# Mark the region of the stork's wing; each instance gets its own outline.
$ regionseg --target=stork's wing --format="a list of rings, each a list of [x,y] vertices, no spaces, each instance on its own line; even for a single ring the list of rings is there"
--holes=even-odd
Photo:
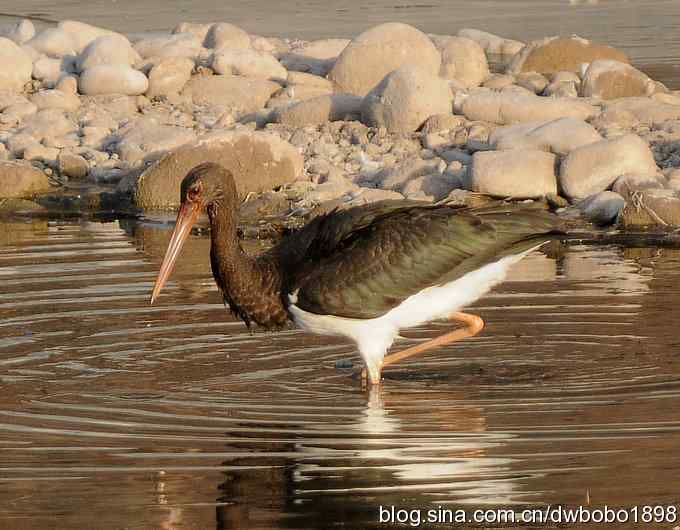
[[[425,207],[411,204],[402,208],[390,205],[366,212],[358,212],[319,232],[310,245],[308,258],[299,262],[299,267],[288,287],[288,292],[297,291],[297,306],[309,312],[355,318],[375,318],[395,307],[407,298],[425,288],[454,280],[473,270],[507,255],[521,253],[547,240],[555,233],[555,217],[542,211],[511,206],[476,209],[458,209],[443,205]]]
[[[430,209],[435,207],[431,204],[410,200],[386,200],[343,210],[334,210],[327,214],[316,217],[306,225],[283,240],[269,254],[286,270],[298,267],[300,263],[318,260],[331,256],[338,247],[343,243],[345,239],[353,237],[357,232],[369,226],[378,220],[396,213],[414,209]]]

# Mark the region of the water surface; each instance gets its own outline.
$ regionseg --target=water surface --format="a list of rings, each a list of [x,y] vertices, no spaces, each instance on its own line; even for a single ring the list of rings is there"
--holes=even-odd
[[[154,307],[148,305],[149,294],[169,233],[167,227],[133,222],[12,221],[0,223],[0,528],[35,530],[203,529],[386,528],[377,522],[380,504],[405,508],[531,506],[562,503],[620,506],[678,503],[677,479],[680,469],[680,357],[675,308],[680,300],[680,250],[558,244],[528,257],[514,269],[509,280],[473,308],[488,322],[481,336],[443,348],[386,373],[387,381],[379,391],[368,392],[336,361],[356,357],[353,347],[340,339],[310,336],[297,331],[253,335],[226,313],[209,275],[207,237],[191,237],[174,279]],[[441,323],[409,332],[405,347],[447,330]]]

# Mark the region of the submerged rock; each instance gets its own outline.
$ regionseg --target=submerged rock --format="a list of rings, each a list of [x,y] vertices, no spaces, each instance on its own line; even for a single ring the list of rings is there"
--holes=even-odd
[[[592,195],[581,202],[578,206],[582,211],[585,218],[590,222],[597,225],[609,225],[616,222],[626,203],[623,197],[617,193],[610,191],[605,191]]]
[[[680,198],[674,190],[666,189],[649,189],[647,190],[639,190],[626,197],[626,205],[621,214],[621,223],[624,228],[637,228],[643,226],[680,226]]]

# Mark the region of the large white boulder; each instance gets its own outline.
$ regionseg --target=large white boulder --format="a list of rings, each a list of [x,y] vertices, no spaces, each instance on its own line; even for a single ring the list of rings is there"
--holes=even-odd
[[[118,35],[106,35],[95,39],[88,44],[78,57],[77,62],[77,70],[81,72],[89,68],[100,65],[120,65],[131,66],[141,59],[139,55],[132,47],[129,41],[126,37]]]
[[[514,55],[524,48],[524,43],[519,41],[504,38],[491,33],[475,29],[465,28],[458,31],[458,36],[467,38],[476,41],[488,54],[499,55],[509,57]]]
[[[246,78],[239,76],[229,76],[215,75],[213,76],[195,76],[185,86],[182,93],[189,96],[195,104],[217,106],[230,109],[239,114],[245,114],[255,112],[263,108],[271,96],[282,87],[278,84],[269,80]]]
[[[583,78],[582,93],[583,97],[595,97],[607,100],[635,96],[644,96],[653,91],[654,82],[645,74],[628,64],[612,60],[597,60],[590,63]]]
[[[582,199],[608,188],[621,176],[627,174],[635,174],[641,176],[655,176],[658,170],[653,154],[647,143],[636,135],[630,134],[616,138],[604,140],[577,148],[569,153],[562,162],[559,175],[560,186],[565,196],[572,199]]]
[[[517,150],[530,149],[547,151],[560,155],[566,155],[574,149],[603,139],[593,126],[578,118],[560,118],[552,121],[533,123],[525,123],[497,128],[490,134],[489,143],[496,150]]]
[[[212,25],[213,24],[208,24],[185,22],[181,22],[172,30],[172,34],[179,34],[188,33],[194,35],[200,42],[200,43],[204,42],[206,36]]]
[[[25,43],[35,36],[36,31],[32,22],[28,19],[23,19],[15,25],[3,31],[4,28],[0,28],[0,37],[5,37],[20,45]]]
[[[275,114],[275,121],[294,127],[303,127],[333,121],[344,120],[350,117],[358,117],[361,112],[362,97],[340,94],[334,95],[324,95],[299,102],[299,103],[283,107],[277,110]]]
[[[629,63],[627,56],[622,52],[609,46],[597,44],[577,36],[569,37],[549,37],[532,42],[525,47],[517,54],[513,58],[507,69],[508,73],[515,74],[532,71],[547,74],[563,71],[579,72],[582,64],[590,63],[599,59],[609,59]]]
[[[89,68],[80,75],[79,82],[79,92],[86,95],[118,94],[132,96],[144,94],[147,91],[149,82],[146,76],[142,73],[128,66],[118,64],[118,65],[103,64]]]
[[[432,115],[452,112],[452,94],[448,84],[445,80],[418,67],[409,65],[400,68],[390,73],[372,90],[367,94],[362,105],[362,121],[367,125],[374,127],[383,127],[392,132],[412,132],[419,128]]]
[[[66,56],[76,56],[80,50],[77,38],[72,34],[60,28],[56,28],[46,28],[25,43],[26,46],[38,53],[52,57],[60,58]]]
[[[182,146],[172,151],[146,170],[133,185],[135,189],[135,199],[138,206],[145,209],[175,209],[179,206],[180,194],[180,185],[187,172],[193,167],[204,162],[213,162],[221,164],[233,173],[239,194],[243,196],[252,191],[259,192],[272,189],[294,181],[302,173],[304,164],[302,156],[296,148],[276,135],[263,132],[241,131],[225,131],[204,136],[199,141]]]
[[[97,38],[108,35],[122,35],[113,31],[77,21],[69,20],[65,20],[58,23],[57,28],[70,36],[75,45],[75,51],[78,53],[83,50],[91,42]]]
[[[134,48],[141,57],[147,59],[151,58],[172,57],[188,57],[195,58],[201,53],[202,47],[202,41],[195,35],[191,33],[179,33],[175,34],[145,38],[135,42]]]
[[[0,190],[0,199],[13,198],[27,198],[50,190],[50,186],[48,178],[46,174],[29,164],[9,161],[0,161]]]
[[[469,120],[478,121],[485,121],[505,125],[524,122],[545,121],[566,117],[571,117],[586,120],[598,114],[599,108],[589,103],[568,98],[546,98],[527,93],[521,94],[510,92],[499,92],[483,89],[478,89],[465,96],[457,97],[456,106],[456,111],[465,115]]]
[[[250,48],[251,44],[250,36],[242,29],[232,24],[226,23],[216,23],[211,26],[207,33],[203,44],[207,48],[219,49],[222,48]]]
[[[155,119],[140,119],[121,130],[120,137],[116,147],[116,151],[122,160],[131,164],[135,164],[143,160],[148,161],[160,158],[165,153],[189,142],[196,140],[196,136],[193,130],[181,127],[160,124]]]
[[[346,39],[321,39],[323,40],[312,41],[296,47],[279,55],[280,62],[290,71],[306,72],[320,76],[326,76],[334,65],[338,57],[348,45],[350,41]]]
[[[636,125],[635,120],[640,123],[657,127],[670,120],[680,120],[680,105],[673,104],[646,97],[627,97],[608,101],[603,105],[604,110],[603,114],[618,118],[614,121],[620,121],[621,126],[626,127]],[[621,121],[624,117],[628,117],[627,123]]]
[[[479,86],[487,79],[490,74],[488,62],[484,49],[475,41],[464,37],[453,37],[448,36],[432,38],[440,52],[442,61],[440,71],[440,76],[446,79],[454,79],[466,88]]]
[[[20,92],[26,83],[30,81],[33,69],[33,65],[30,56],[14,42],[6,38],[0,37],[0,78],[0,92],[8,92],[13,93]]]
[[[157,64],[151,68],[148,75],[149,85],[146,95],[150,97],[165,96],[172,94],[179,93],[190,79],[195,64],[192,59],[185,57],[171,57],[160,60]]]
[[[276,80],[285,80],[288,74],[287,70],[283,67],[275,57],[269,53],[248,49],[236,49],[224,48],[215,52],[212,58],[212,69],[219,74],[228,75],[238,75],[246,77],[258,78]]]
[[[471,191],[478,192],[500,197],[509,197],[519,199],[538,198],[557,193],[557,180],[555,172],[556,158],[554,154],[536,150],[524,150],[520,156],[515,151],[483,151],[473,154],[472,162],[464,181],[464,187]]]
[[[407,65],[419,66],[423,71],[435,76],[439,74],[441,63],[441,56],[431,40],[423,33],[414,27],[400,23],[386,23],[372,28],[359,35],[341,53],[327,77],[335,83],[337,92],[363,96],[373,89],[386,75],[394,70]]]
[[[31,102],[40,110],[45,109],[60,109],[69,112],[75,111],[79,108],[81,103],[77,94],[63,92],[63,91],[51,89],[53,90],[45,90],[34,93],[30,98]]]

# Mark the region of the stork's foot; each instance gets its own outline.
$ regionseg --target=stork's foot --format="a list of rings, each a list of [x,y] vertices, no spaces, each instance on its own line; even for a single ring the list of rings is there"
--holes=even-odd
[[[461,312],[455,312],[447,318],[451,321],[464,323],[465,327],[446,333],[419,345],[385,356],[380,366],[364,368],[362,372],[362,380],[374,385],[380,385],[382,369],[403,360],[434,348],[442,346],[477,335],[484,328],[484,322],[479,316]]]

